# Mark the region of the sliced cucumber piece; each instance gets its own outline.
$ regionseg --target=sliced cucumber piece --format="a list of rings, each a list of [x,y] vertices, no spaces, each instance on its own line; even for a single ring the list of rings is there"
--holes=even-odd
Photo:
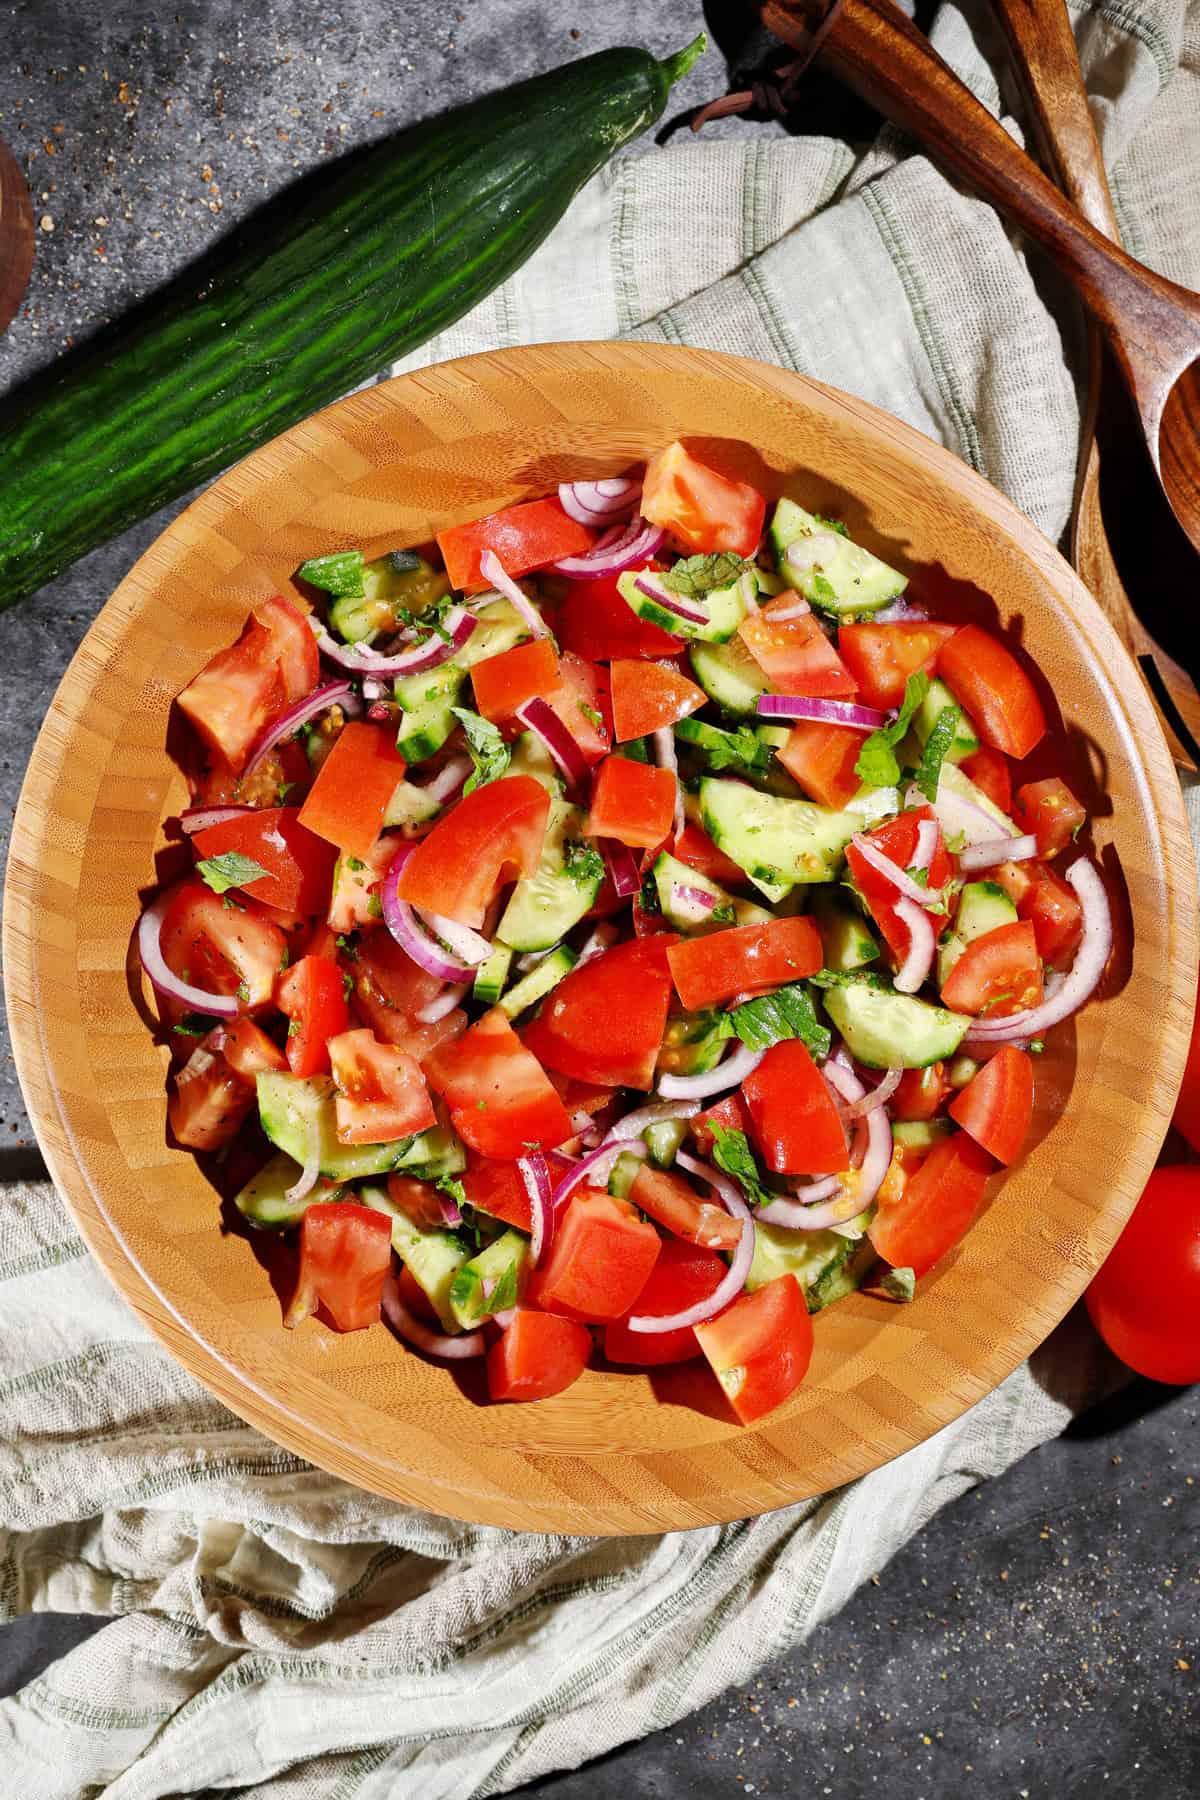
[[[500,1008],[511,1021],[537,1003],[571,972],[577,961],[576,953],[565,945],[559,945],[524,975],[499,1001]]]
[[[322,1175],[344,1183],[397,1169],[431,1179],[442,1173],[456,1173],[465,1167],[465,1154],[455,1134],[440,1126],[412,1136],[377,1145],[346,1146],[336,1136],[333,1080],[327,1076],[301,1077],[267,1070],[256,1077],[259,1116],[267,1137],[296,1162],[302,1165],[315,1132],[319,1147],[319,1164]]]
[[[650,1153],[650,1161],[663,1170],[672,1166],[678,1151],[684,1143],[687,1133],[687,1123],[682,1119],[666,1119],[654,1122],[645,1128],[642,1135]]]
[[[584,836],[586,820],[582,811],[553,793],[539,864],[534,876],[517,881],[496,932],[499,941],[515,950],[525,952],[552,948],[589,911],[603,882],[604,866],[599,852]],[[568,844],[584,844],[591,853],[579,852],[568,871],[565,852]]]
[[[844,1040],[854,1060],[873,1068],[920,1068],[953,1055],[973,1022],[971,1018],[888,988],[878,976],[846,974],[837,985],[826,988],[821,995],[826,1012]]]
[[[897,1121],[892,1126],[893,1141],[902,1147],[924,1152],[928,1151],[940,1140],[951,1135],[954,1129],[952,1122],[945,1118],[936,1118],[931,1120]]]
[[[491,1005],[497,1002],[504,989],[514,956],[513,950],[505,945],[496,944],[489,958],[477,968],[473,986],[473,998],[485,1004]]]
[[[539,782],[554,798],[563,795],[563,781],[545,743],[534,732],[524,731],[516,738],[510,748],[509,775],[525,774]]]
[[[732,895],[712,879],[691,868],[666,851],[655,860],[652,872],[662,915],[673,929],[688,935],[704,935],[731,925],[761,924],[771,922],[771,913],[749,900]],[[686,904],[677,900],[676,891],[679,887],[696,889],[714,896],[715,904],[711,911],[693,916]]]
[[[508,1229],[456,1271],[449,1292],[449,1307],[456,1324],[468,1331],[495,1313],[505,1311],[518,1303],[524,1270],[529,1250],[529,1239],[517,1230]]]
[[[865,1255],[862,1244],[832,1230],[798,1231],[755,1220],[755,1256],[746,1283],[747,1291],[754,1291],[782,1275],[791,1273],[803,1289],[809,1312],[815,1312],[859,1287],[876,1254],[868,1247]]]
[[[468,669],[529,639],[531,634],[525,621],[509,599],[498,597],[474,610],[476,628],[467,641],[456,653],[455,660],[461,669]]]
[[[967,944],[999,927],[1018,922],[1017,908],[1003,888],[991,881],[969,882],[962,890],[953,929],[939,942],[938,963],[938,987],[943,986]]]
[[[390,1217],[392,1247],[418,1283],[434,1308],[444,1329],[454,1333],[461,1328],[449,1302],[455,1277],[471,1256],[472,1248],[465,1234],[450,1229],[426,1230],[419,1228],[383,1187],[365,1184],[359,1191],[360,1202]]]
[[[956,764],[944,762],[941,769],[939,787],[944,786],[981,809],[997,822],[1000,829],[997,833],[997,837],[1004,835],[1019,835],[1015,822],[991,801],[989,797],[966,776]]]
[[[360,593],[340,596],[330,610],[330,625],[348,642],[366,641],[382,631],[395,630],[404,613],[420,614],[449,591],[449,581],[444,572],[435,570],[414,552],[393,552],[363,565]]]
[[[911,720],[911,729],[919,745],[923,749],[943,710],[948,706],[959,707],[959,721],[955,737],[946,754],[946,761],[957,764],[979,749],[980,741],[974,724],[946,684],[936,677],[930,684],[927,694]]]
[[[813,896],[812,916],[820,934],[824,967],[838,971],[853,970],[867,966],[878,959],[880,947],[861,915],[848,902],[822,889]]]
[[[387,806],[382,823],[384,829],[417,825],[434,817],[440,810],[440,804],[422,788],[406,779],[400,779]]]
[[[622,1152],[615,1161],[609,1175],[607,1186],[609,1194],[621,1199],[628,1199],[642,1165],[641,1159],[630,1152]]]
[[[250,1224],[259,1228],[282,1229],[298,1222],[306,1208],[315,1201],[333,1201],[341,1198],[344,1188],[316,1188],[299,1201],[289,1199],[287,1191],[299,1180],[301,1169],[293,1158],[279,1151],[234,1197],[234,1206]]]
[[[686,604],[706,613],[706,622],[702,625],[682,617],[661,601],[682,600],[681,596],[673,595],[659,575],[646,570],[625,572],[618,577],[618,592],[638,617],[682,638],[720,644],[732,638],[747,610],[739,579],[724,588],[710,591],[699,601],[687,600]],[[661,598],[656,599],[642,587],[653,589]]]
[[[689,745],[719,768],[734,766],[739,774],[764,776],[771,766],[773,745],[764,742],[759,732],[742,728],[737,734],[690,716],[675,723],[674,734],[680,741]]]
[[[709,1072],[720,1062],[728,1041],[722,1014],[714,1009],[704,1012],[678,1015],[668,1021],[656,1063],[656,1073],[687,1076]]]
[[[416,764],[435,754],[459,724],[452,709],[458,704],[466,678],[464,668],[455,660],[425,672],[397,679],[394,685],[394,694],[403,711],[397,738],[397,749],[408,764]]]
[[[791,500],[779,500],[771,522],[770,537],[780,574],[789,585],[822,610],[841,617],[873,614],[901,593],[907,584],[907,578],[849,538],[842,530],[808,512]]]
[[[771,898],[780,900],[793,884],[831,881],[840,867],[845,847],[862,823],[856,815],[826,809],[810,801],[765,794],[737,782],[708,777],[701,780],[699,791],[703,825],[716,844]]]
[[[740,639],[736,636],[725,644],[715,644],[693,641],[688,648],[689,659],[698,684],[725,713],[743,717],[756,716],[757,701],[769,688],[769,679]]]

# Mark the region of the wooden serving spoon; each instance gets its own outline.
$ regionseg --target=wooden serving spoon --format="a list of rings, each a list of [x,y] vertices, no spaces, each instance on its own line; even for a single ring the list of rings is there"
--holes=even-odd
[[[32,210],[28,189],[17,163],[4,143],[0,139],[0,332],[4,331],[15,315],[23,298],[32,268],[34,241]]]
[[[1099,142],[1093,124],[1069,15],[1063,0],[991,0],[1005,31],[1041,153],[1073,205],[1097,230],[1119,245],[1120,236]],[[1088,403],[1081,434],[1078,478],[1071,528],[1071,561],[1142,670],[1159,711],[1175,762],[1184,768],[1200,769],[1200,695],[1188,674],[1169,657],[1135,612],[1115,561],[1101,509],[1101,450],[1095,434],[1103,384],[1103,339],[1094,321],[1089,329]]]
[[[1132,395],[1153,463],[1175,516],[1194,546],[1200,550],[1200,298],[1139,264],[1078,214],[935,52],[925,38],[889,0],[833,0],[837,10],[819,51],[821,61],[885,116],[920,139],[939,164],[999,208],[1047,251],[1103,328],[1118,367]],[[830,0],[758,0],[762,22],[782,40],[803,49],[830,13]]]

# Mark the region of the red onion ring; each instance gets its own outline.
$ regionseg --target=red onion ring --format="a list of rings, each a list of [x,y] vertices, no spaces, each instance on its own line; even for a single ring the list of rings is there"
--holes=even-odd
[[[457,797],[472,771],[473,763],[468,756],[456,756],[450,758],[442,768],[421,787],[421,792],[444,806]]]
[[[239,1012],[239,1003],[236,996],[217,995],[193,986],[174,975],[167,965],[162,953],[160,939],[163,920],[172,898],[168,893],[159,896],[143,913],[137,928],[137,948],[144,972],[156,990],[193,1011],[220,1018],[235,1018]]]
[[[959,869],[964,873],[976,873],[1006,861],[1021,862],[1036,857],[1038,848],[1036,837],[1030,833],[1016,838],[1005,837],[982,843],[967,845],[958,854]]]
[[[243,772],[243,779],[251,775],[280,740],[292,736],[303,725],[335,704],[339,704],[348,717],[358,716],[362,710],[362,703],[348,681],[332,683],[318,689],[270,722],[251,751]]]
[[[444,639],[433,632],[422,642],[395,655],[383,655],[358,645],[340,645],[323,628],[318,627],[315,633],[319,649],[328,660],[352,674],[383,676],[405,676],[435,668],[451,658],[468,640],[476,629],[477,620],[463,608],[456,606],[448,611],[442,623],[448,636]]]
[[[901,1067],[892,1067],[887,1070],[880,1081],[872,1088],[866,1090],[861,1098],[841,1102],[840,1109],[845,1120],[860,1118],[886,1103],[898,1087],[904,1072]]]
[[[806,1203],[813,1203],[830,1197],[841,1192],[843,1184],[839,1175],[831,1175],[814,1181],[794,1184],[792,1191],[797,1200]],[[761,1212],[759,1216],[765,1216],[765,1212]]]
[[[628,569],[644,565],[662,545],[666,534],[661,528],[649,525],[643,520],[636,520],[623,531],[616,529],[604,535],[588,553],[560,559],[549,566],[555,573],[577,580],[591,580],[622,573]]]
[[[1089,998],[1103,976],[1113,944],[1112,914],[1102,880],[1093,864],[1081,858],[1066,873],[1066,879],[1075,889],[1083,909],[1083,934],[1071,970],[1039,1007],[993,1021],[981,1020],[972,1026],[963,1042],[966,1048],[1038,1036],[1077,1010]]]
[[[492,549],[486,549],[480,557],[480,571],[485,580],[489,581],[495,589],[511,602],[532,634],[536,638],[550,635],[549,627],[533,602],[506,571],[498,555]]]
[[[787,622],[809,614],[812,610],[809,602],[801,597],[796,595],[792,603],[782,607],[772,607],[769,615],[771,622]]]
[[[1003,833],[1005,828],[1001,820],[939,781],[939,785],[933,809],[943,832],[947,838],[961,836],[970,844],[997,841],[997,833]],[[905,805],[911,807],[927,805],[926,797],[912,784],[905,792]]]
[[[623,1142],[641,1138],[647,1128],[655,1124],[668,1121],[693,1118],[701,1109],[698,1101],[676,1100],[648,1104],[625,1115],[613,1125],[607,1135],[606,1143]]]
[[[554,1211],[558,1212],[580,1184],[594,1177],[599,1181],[607,1181],[613,1165],[623,1152],[628,1152],[642,1160],[649,1155],[648,1148],[640,1138],[612,1141],[611,1137],[572,1165],[554,1186],[551,1198]]]
[[[615,943],[619,934],[616,928],[610,924],[601,923],[596,926],[585,941],[578,954],[575,968],[603,953]],[[621,850],[627,848],[620,845]]]
[[[850,840],[869,865],[896,887],[900,894],[925,910],[939,899],[939,892],[921,887],[897,864],[878,849],[865,834],[858,833]]]
[[[729,1270],[709,1297],[680,1312],[659,1318],[643,1315],[632,1315],[626,1320],[630,1330],[641,1335],[653,1335],[703,1324],[729,1306],[743,1291],[754,1258],[755,1234],[753,1217],[743,1197],[732,1182],[705,1163],[679,1151],[676,1161],[689,1172],[697,1176],[712,1188],[732,1215],[742,1221],[741,1237],[732,1257]]]
[[[482,1330],[459,1336],[450,1336],[435,1332],[415,1317],[400,1299],[394,1274],[389,1273],[384,1283],[381,1298],[382,1311],[397,1335],[425,1354],[441,1360],[461,1360],[483,1355],[487,1349]]]
[[[319,1130],[315,1128],[309,1132],[304,1164],[296,1181],[286,1191],[286,1198],[291,1204],[296,1204],[305,1199],[315,1186],[320,1176],[320,1154],[321,1142]]]
[[[668,589],[657,576],[648,571],[636,577],[635,586],[640,593],[654,600],[669,612],[694,625],[704,626],[709,623],[709,616],[704,609],[688,603]]]
[[[388,869],[380,888],[380,899],[385,925],[392,936],[417,965],[443,981],[457,983],[472,972],[471,966],[434,943],[422,928],[417,912],[398,895],[399,875],[412,849],[412,844],[404,844],[399,848]]]
[[[586,781],[589,773],[589,764],[577,741],[559,717],[544,699],[534,696],[515,709],[515,717],[540,739],[572,788],[577,788]]]
[[[531,1215],[530,1266],[536,1267],[544,1251],[549,1249],[553,1237],[554,1223],[553,1190],[550,1172],[545,1157],[539,1150],[517,1160],[516,1167],[530,1202]]]
[[[707,1072],[690,1076],[663,1075],[658,1082],[658,1093],[665,1098],[678,1099],[705,1099],[710,1095],[739,1085],[758,1066],[766,1051],[752,1051],[746,1044],[739,1044],[738,1048],[713,1069]]]
[[[685,805],[682,784],[679,779],[678,760],[673,730],[667,726],[654,731],[651,735],[656,757],[659,767],[673,776],[675,782],[673,828],[674,837],[679,837],[686,825]]]
[[[610,479],[559,484],[558,495],[560,503],[569,516],[578,523],[591,527],[609,523],[622,514],[630,514],[641,493],[642,483],[629,478]]]
[[[895,913],[907,929],[909,936],[907,952],[894,977],[894,987],[898,993],[916,994],[929,976],[936,952],[936,936],[931,916],[927,910],[906,897],[901,897],[894,904]]]
[[[421,923],[470,969],[478,968],[493,955],[493,946],[486,937],[460,922],[428,909],[414,909]]]
[[[470,992],[471,982],[462,982],[447,986],[440,995],[415,1012],[415,1017],[418,1022],[427,1024],[434,1023],[448,1015],[465,997]]]
[[[672,891],[673,907],[678,916],[688,923],[697,924],[704,923],[716,907],[718,897],[709,891],[688,884],[674,883]]]
[[[813,721],[838,724],[872,732],[886,722],[886,714],[876,709],[849,702],[769,694],[762,694],[757,701],[757,714],[762,717]]]
[[[626,898],[637,893],[641,886],[641,877],[637,861],[630,848],[614,839],[600,839],[599,843],[615,893],[620,898]]]
[[[936,819],[921,819],[918,828],[917,838],[911,868],[915,870],[930,870],[937,847],[939,828]]]

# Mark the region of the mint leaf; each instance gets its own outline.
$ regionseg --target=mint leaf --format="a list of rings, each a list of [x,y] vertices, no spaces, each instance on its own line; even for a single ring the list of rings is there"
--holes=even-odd
[[[961,714],[958,705],[948,705],[942,708],[926,743],[915,776],[916,785],[931,804],[936,802],[942,765],[956,737]]]
[[[929,690],[929,676],[923,671],[919,671],[907,679],[903,702],[895,720],[872,733],[864,742],[855,765],[855,771],[864,783],[878,787],[896,786],[899,782],[901,772],[894,750],[906,734],[913,715],[923,702]]]
[[[443,1174],[438,1177],[435,1183],[436,1187],[449,1196],[461,1209],[469,1204],[465,1188],[460,1178],[451,1174]]]
[[[239,888],[267,876],[269,872],[256,861],[232,851],[197,862],[196,869],[202,880],[217,894],[224,894],[229,888]]]
[[[450,709],[462,725],[474,765],[474,771],[462,789],[465,796],[503,775],[508,769],[511,759],[511,752],[497,727],[469,709],[454,707]]]
[[[844,523],[818,514],[813,514],[814,523],[821,529],[832,532],[844,537],[849,537],[848,529]]]
[[[764,1050],[786,1039],[799,1039],[814,1055],[825,1056],[831,1047],[831,1032],[818,1022],[812,997],[803,983],[792,983],[743,1003],[727,1015],[732,1033],[736,1035],[752,1050]]]
[[[365,596],[364,559],[361,549],[334,553],[309,559],[301,565],[297,572],[298,577],[338,598],[344,597],[355,598]]]
[[[714,1138],[713,1159],[719,1168],[734,1179],[742,1189],[748,1202],[753,1206],[769,1203],[777,1197],[763,1182],[754,1153],[745,1134],[739,1130],[724,1127],[714,1121],[711,1127]]]
[[[593,844],[585,840],[573,839],[565,841],[563,848],[564,872],[581,887],[594,885],[603,880],[605,869],[603,857]]]
[[[752,728],[744,724],[728,730],[688,717],[675,723],[675,735],[678,740],[690,745],[703,755],[713,772],[729,769],[765,775],[770,765],[772,747],[759,738]]]
[[[662,577],[663,583],[670,591],[684,597],[699,600],[704,598],[709,592],[730,586],[740,575],[754,566],[749,560],[733,552],[719,552],[692,556],[679,561]]]

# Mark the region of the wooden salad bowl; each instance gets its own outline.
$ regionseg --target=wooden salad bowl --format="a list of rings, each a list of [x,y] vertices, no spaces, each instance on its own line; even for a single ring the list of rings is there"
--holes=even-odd
[[[166,1347],[239,1415],[314,1463],[374,1492],[463,1519],[533,1530],[612,1535],[684,1528],[756,1514],[840,1485],[917,1444],[983,1397],[1043,1340],[1086,1286],[1143,1189],[1171,1117],[1188,1040],[1196,981],[1196,878],[1177,778],[1149,701],[1118,638],[1065,561],[1012,505],[946,450],[866,403],[780,369],[704,351],[636,343],[543,345],[454,361],[359,392],[294,428],[223,476],[160,536],[110,598],[71,664],[39,735],[16,818],[6,893],[6,980],[18,1069],[46,1159],[95,1256]],[[131,932],[186,788],[166,749],[171,700],[262,598],[283,588],[304,557],[353,544],[372,556],[573,479],[617,475],[677,435],[713,463],[846,521],[853,535],[912,574],[912,590],[938,614],[1002,626],[1035,663],[1055,740],[1030,760],[1035,775],[1057,766],[1089,803],[1091,844],[1113,897],[1118,943],[1099,998],[1053,1033],[1038,1067],[1036,1124],[1027,1150],[962,1244],[903,1307],[858,1295],[819,1315],[811,1374],[791,1402],[750,1429],[736,1425],[704,1364],[643,1374],[598,1367],[560,1397],[533,1405],[485,1405],[480,1368],[452,1371],[406,1350],[383,1325],[341,1337],[313,1319],[291,1334],[252,1236],[231,1226],[193,1156],[168,1146],[164,1081],[168,1055],[148,1031],[140,976],[128,973]]]

